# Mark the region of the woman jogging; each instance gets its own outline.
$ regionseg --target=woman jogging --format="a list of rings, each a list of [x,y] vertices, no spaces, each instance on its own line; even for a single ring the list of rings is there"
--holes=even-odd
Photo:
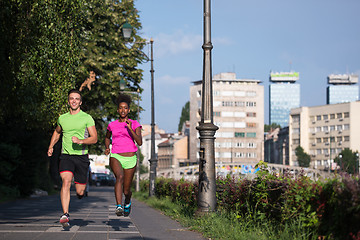
[[[116,208],[115,212],[117,216],[129,216],[131,209],[131,197],[132,193],[130,189],[133,178],[136,168],[137,159],[136,152],[138,149],[134,142],[136,142],[138,146],[142,145],[141,125],[136,120],[132,120],[127,117],[130,111],[131,97],[127,95],[120,94],[117,100],[117,111],[119,115],[119,119],[112,122],[108,125],[105,139],[106,155],[110,154],[110,166],[116,178],[115,188],[114,188],[116,203]],[[122,195],[125,195],[124,205],[122,205]],[[110,153],[110,148],[111,137],[112,139],[112,148]]]

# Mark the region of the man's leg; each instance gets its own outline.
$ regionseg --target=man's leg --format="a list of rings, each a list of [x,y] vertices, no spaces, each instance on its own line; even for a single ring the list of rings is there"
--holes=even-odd
[[[59,173],[62,180],[62,186],[60,195],[62,207],[64,213],[68,213],[69,212],[70,194],[70,189],[73,176],[72,172],[67,171]]]
[[[76,191],[77,195],[77,196],[80,200],[85,194],[86,184],[82,184],[76,183],[75,186]]]

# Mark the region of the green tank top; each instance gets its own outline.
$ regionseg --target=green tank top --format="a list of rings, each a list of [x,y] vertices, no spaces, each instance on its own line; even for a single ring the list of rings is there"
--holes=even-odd
[[[60,116],[57,123],[62,129],[63,136],[62,139],[62,154],[79,155],[83,155],[88,153],[88,146],[84,144],[76,144],[71,141],[73,136],[77,137],[81,140],[89,137],[89,134],[87,128],[95,125],[93,118],[88,114],[82,111],[74,115],[71,115],[70,112],[64,114]]]

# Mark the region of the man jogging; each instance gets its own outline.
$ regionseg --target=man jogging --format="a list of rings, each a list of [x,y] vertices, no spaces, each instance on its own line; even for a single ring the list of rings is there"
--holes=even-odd
[[[59,139],[62,132],[63,135],[62,140],[62,151],[61,151],[59,168],[60,176],[62,180],[62,186],[60,194],[63,214],[60,218],[60,223],[65,227],[69,227],[69,215],[70,193],[70,189],[73,176],[74,179],[77,196],[80,200],[84,196],[86,187],[88,170],[89,166],[88,149],[88,145],[97,143],[97,133],[94,120],[91,116],[80,109],[82,102],[82,97],[80,91],[74,89],[69,91],[68,96],[68,103],[70,111],[60,116],[57,122],[57,126],[53,133],[47,153],[49,157],[53,155],[53,147]]]

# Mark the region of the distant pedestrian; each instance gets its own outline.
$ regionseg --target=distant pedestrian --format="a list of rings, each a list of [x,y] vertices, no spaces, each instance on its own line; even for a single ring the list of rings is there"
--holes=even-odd
[[[60,157],[59,171],[62,182],[60,197],[63,211],[63,214],[60,218],[60,223],[65,227],[69,227],[69,217],[70,189],[73,176],[74,179],[77,196],[80,200],[85,195],[85,191],[87,180],[89,164],[88,151],[88,145],[97,143],[97,133],[94,120],[91,116],[80,109],[82,102],[82,98],[81,94],[77,89],[69,90],[68,97],[69,112],[62,115],[58,118],[57,125],[52,135],[47,153],[49,157],[53,155],[53,148],[60,138],[61,134],[63,134],[62,141],[62,149]]]
[[[107,156],[110,152],[110,166],[116,178],[116,181],[114,189],[116,202],[116,207],[115,212],[117,216],[129,216],[131,209],[131,199],[132,193],[130,188],[134,175],[136,169],[137,159],[136,153],[138,149],[135,142],[140,146],[142,145],[141,125],[136,120],[132,120],[127,117],[130,111],[131,97],[124,94],[120,94],[117,100],[117,111],[119,115],[119,119],[112,122],[108,125],[105,140],[105,153]],[[124,206],[122,202],[122,195],[125,194]],[[111,154],[110,149],[111,137],[112,139],[112,143]]]

